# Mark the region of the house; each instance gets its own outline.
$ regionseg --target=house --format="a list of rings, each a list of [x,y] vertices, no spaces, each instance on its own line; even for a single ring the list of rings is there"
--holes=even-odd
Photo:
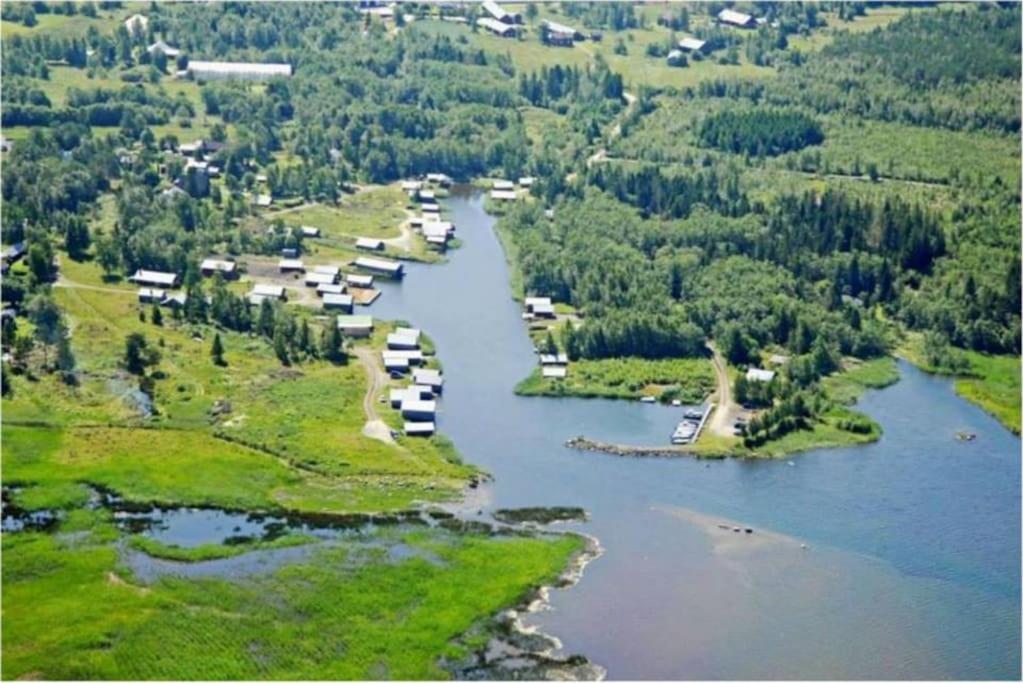
[[[453,179],[444,173],[428,173],[426,177],[427,181],[431,183],[434,183],[442,187],[448,187],[453,183]]]
[[[145,15],[139,14],[134,14],[126,19],[123,24],[130,35],[142,35],[146,33],[148,29],[149,19]]]
[[[359,237],[356,241],[356,248],[359,249],[374,251],[380,251],[384,250],[385,246],[384,242],[382,240],[368,237]]]
[[[337,275],[333,275],[329,273],[314,272],[307,272],[304,280],[306,287],[317,287],[324,284],[335,284],[337,281]]]
[[[403,426],[405,434],[409,436],[432,436],[435,431],[435,424],[431,421],[405,421]]]
[[[310,226],[306,226],[302,225],[304,226],[300,226],[300,231],[303,237],[311,238],[320,237],[320,229]]]
[[[749,368],[745,376],[747,381],[765,382],[769,382],[773,380],[775,376],[776,372],[757,368]]]
[[[273,199],[271,195],[267,194],[257,194],[254,201],[257,207],[262,208],[268,208],[273,204]]]
[[[179,279],[177,273],[171,273],[139,269],[128,279],[131,281],[141,285],[171,288],[176,287]]]
[[[558,353],[556,354],[541,354],[539,359],[541,365],[564,365],[568,363],[568,358],[566,353]]]
[[[279,260],[278,266],[280,273],[295,272],[304,272],[305,270],[304,265],[302,260],[293,258],[283,258]]]
[[[361,269],[370,271],[381,274],[387,275],[393,278],[398,279],[402,278],[404,273],[403,264],[398,262],[368,257],[358,257],[355,261],[355,266]]]
[[[284,286],[269,284],[255,284],[253,288],[248,295],[249,304],[260,305],[265,300],[274,300],[283,301],[287,299]]]
[[[347,274],[343,276],[345,281],[350,287],[365,288],[370,288],[373,284],[373,276],[369,275],[351,274]]]
[[[523,18],[521,14],[515,13],[511,13],[505,10],[492,0],[484,0],[482,7],[485,12],[490,15],[489,18],[494,21],[507,25],[523,23]]]
[[[386,342],[389,350],[415,350],[419,349],[419,337],[418,330],[410,330],[406,332],[398,331],[388,334]]]
[[[685,66],[686,63],[684,54],[681,50],[675,49],[669,52],[666,59],[668,66]]]
[[[381,351],[381,355],[385,360],[389,358],[400,358],[406,360],[409,364],[416,365],[422,365],[424,358],[422,351],[417,349],[401,350],[394,350],[388,349]]]
[[[490,197],[493,199],[503,201],[515,201],[518,197],[514,190],[499,190],[495,189],[490,191]]]
[[[389,391],[389,402],[392,408],[399,409],[404,400],[411,397],[407,390],[408,389],[394,388]]]
[[[541,25],[542,32],[541,37],[546,44],[558,46],[572,46],[576,40],[584,40],[584,35],[574,28],[560,23],[544,20]]]
[[[686,37],[678,41],[678,48],[684,52],[703,52],[707,45],[707,41],[702,40],[692,37]]]
[[[373,320],[372,316],[364,315],[339,315],[337,318],[337,327],[345,336],[356,337],[366,337],[373,333]]]
[[[158,40],[158,41],[147,47],[147,51],[150,55],[154,55],[158,52],[162,53],[165,57],[173,59],[182,53],[180,50],[171,46],[162,40]]]
[[[425,223],[422,228],[422,233],[428,242],[443,245],[447,242],[453,231],[453,227],[450,223],[441,221]]]
[[[323,283],[316,286],[316,291],[319,296],[323,296],[327,294],[342,294],[346,293],[346,288],[344,284]]]
[[[549,297],[526,297],[524,301],[526,312],[525,317],[540,318],[555,318],[555,311],[553,305]]]
[[[205,258],[200,265],[200,270],[203,275],[209,277],[219,272],[225,279],[232,279],[237,276],[237,263],[233,261],[224,260],[212,258]]]
[[[198,80],[222,80],[227,79],[250,80],[266,80],[278,77],[289,77],[293,74],[291,64],[281,63],[257,63],[206,61],[189,61],[186,70],[187,74]]]
[[[434,420],[436,413],[436,401],[432,400],[416,400],[407,398],[402,401],[400,409],[403,418],[414,420]]]
[[[340,277],[341,273],[339,267],[330,265],[318,265],[313,267],[313,272],[315,273],[324,274],[332,276],[336,279]]]
[[[158,304],[162,302],[166,296],[166,290],[155,288],[144,287],[139,289],[137,294],[139,303],[154,303]]]
[[[27,252],[27,247],[26,242],[22,241],[14,244],[3,252],[2,259],[2,269],[5,274],[9,267],[24,257]]]
[[[515,184],[511,181],[502,179],[498,179],[493,181],[492,185],[492,189],[497,190],[515,190]]]
[[[757,24],[757,20],[751,15],[728,9],[722,9],[717,16],[717,21],[721,24],[725,24],[743,28],[756,28]]]
[[[418,368],[413,371],[412,379],[415,384],[430,387],[435,394],[441,394],[443,389],[443,378],[441,372],[434,369]]]
[[[352,313],[354,302],[351,295],[346,294],[324,293],[322,303],[323,309],[339,309],[347,313]]]
[[[477,19],[476,25],[487,30],[499,37],[506,38],[515,38],[518,34],[518,28],[511,24],[506,23],[490,17],[484,17]]]
[[[183,308],[187,302],[188,297],[187,292],[179,291],[172,294],[168,294],[161,303],[172,308]],[[211,301],[209,296],[206,297],[207,302]]]
[[[567,367],[563,365],[548,365],[542,367],[542,377],[560,379],[567,377]]]
[[[281,249],[281,256],[285,258],[297,258],[298,254],[297,248],[290,247],[286,247]],[[272,235],[273,229],[271,227],[267,232]]]
[[[405,391],[407,396],[421,400],[430,400],[436,398],[432,388],[428,386],[412,384],[407,387]]]
[[[518,182],[519,186],[523,188],[528,188],[532,187],[536,179],[532,177],[519,177]]]
[[[790,361],[790,357],[788,355],[778,354],[774,354],[769,357],[769,362],[774,365],[785,365]]]

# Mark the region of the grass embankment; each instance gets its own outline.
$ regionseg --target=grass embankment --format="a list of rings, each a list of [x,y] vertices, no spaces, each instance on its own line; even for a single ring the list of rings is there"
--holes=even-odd
[[[210,356],[211,326],[177,324],[166,310],[162,327],[139,319],[134,286],[104,284],[95,266],[68,263],[66,270],[75,282],[100,289],[61,287],[54,292],[70,323],[80,375],[78,387],[68,387],[53,376],[12,377],[13,398],[4,398],[4,479],[67,486],[84,481],[106,485],[132,500],[334,512],[370,512],[405,508],[419,501],[444,501],[456,496],[476,470],[461,463],[447,439],[403,439],[396,447],[362,435],[366,373],[354,362],[339,366],[322,361],[306,361],[283,368],[266,340],[220,330],[227,366],[216,366]],[[119,367],[127,333],[142,332],[161,354],[154,394],[157,415],[144,419],[125,396],[138,382]],[[50,441],[54,448],[37,450],[18,448],[18,438]],[[14,430],[36,436],[12,436]]]
[[[535,586],[552,582],[583,542],[579,537],[493,537],[428,529],[403,533],[398,540],[420,553],[399,561],[387,560],[386,548],[359,547],[350,542],[316,549],[307,563],[284,566],[266,574],[232,580],[167,578],[143,586],[118,565],[117,531],[102,511],[78,510],[60,528],[76,534],[7,533],[3,534],[4,632],[4,677],[58,679],[435,679],[448,677],[437,665],[440,655],[458,659],[467,653],[451,640],[492,614],[523,599]]]
[[[663,401],[677,399],[689,404],[701,403],[714,388],[714,376],[710,360],[702,358],[682,358],[653,360],[637,358],[615,358],[596,360],[580,360],[569,363],[566,379],[543,378],[540,367],[514,388],[517,394],[529,396],[563,396],[635,399],[645,396],[653,396]]]
[[[1021,433],[1021,361],[1017,356],[983,354],[975,351],[957,350],[969,362],[969,371],[965,373],[956,373],[928,362],[924,353],[922,335],[908,332],[896,353],[926,372],[934,374],[949,375],[955,378],[954,386],[957,394],[979,406],[995,417],[1008,429],[1017,435]]]

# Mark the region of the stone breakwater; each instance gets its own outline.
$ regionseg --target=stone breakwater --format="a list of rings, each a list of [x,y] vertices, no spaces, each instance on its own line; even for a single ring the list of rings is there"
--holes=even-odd
[[[605,453],[625,457],[660,457],[664,458],[697,457],[696,453],[684,447],[666,446],[645,447],[608,443],[589,439],[583,436],[578,436],[570,439],[565,442],[566,447],[582,450]]]

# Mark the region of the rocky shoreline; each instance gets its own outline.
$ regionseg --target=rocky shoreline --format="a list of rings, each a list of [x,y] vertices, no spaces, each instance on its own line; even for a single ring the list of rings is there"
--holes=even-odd
[[[659,457],[663,458],[702,457],[697,453],[682,446],[659,446],[649,447],[607,443],[590,439],[583,436],[577,436],[566,441],[565,446],[573,449],[604,453],[624,457]]]

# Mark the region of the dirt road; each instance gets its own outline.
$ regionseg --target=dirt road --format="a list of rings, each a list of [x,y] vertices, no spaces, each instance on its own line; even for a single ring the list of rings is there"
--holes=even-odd
[[[715,371],[717,387],[716,392],[716,407],[705,428],[710,429],[713,434],[730,437],[734,435],[734,423],[741,410],[740,406],[732,400],[730,382],[728,376],[726,363],[720,352],[709,341],[706,346],[712,353],[712,363]]]
[[[364,410],[367,421],[362,431],[364,435],[391,444],[395,443],[391,435],[390,427],[380,419],[376,409],[379,397],[387,390],[388,378],[383,369],[377,361],[376,355],[372,349],[364,347],[354,349],[354,354],[365,368],[367,376],[367,388],[363,403]]]

